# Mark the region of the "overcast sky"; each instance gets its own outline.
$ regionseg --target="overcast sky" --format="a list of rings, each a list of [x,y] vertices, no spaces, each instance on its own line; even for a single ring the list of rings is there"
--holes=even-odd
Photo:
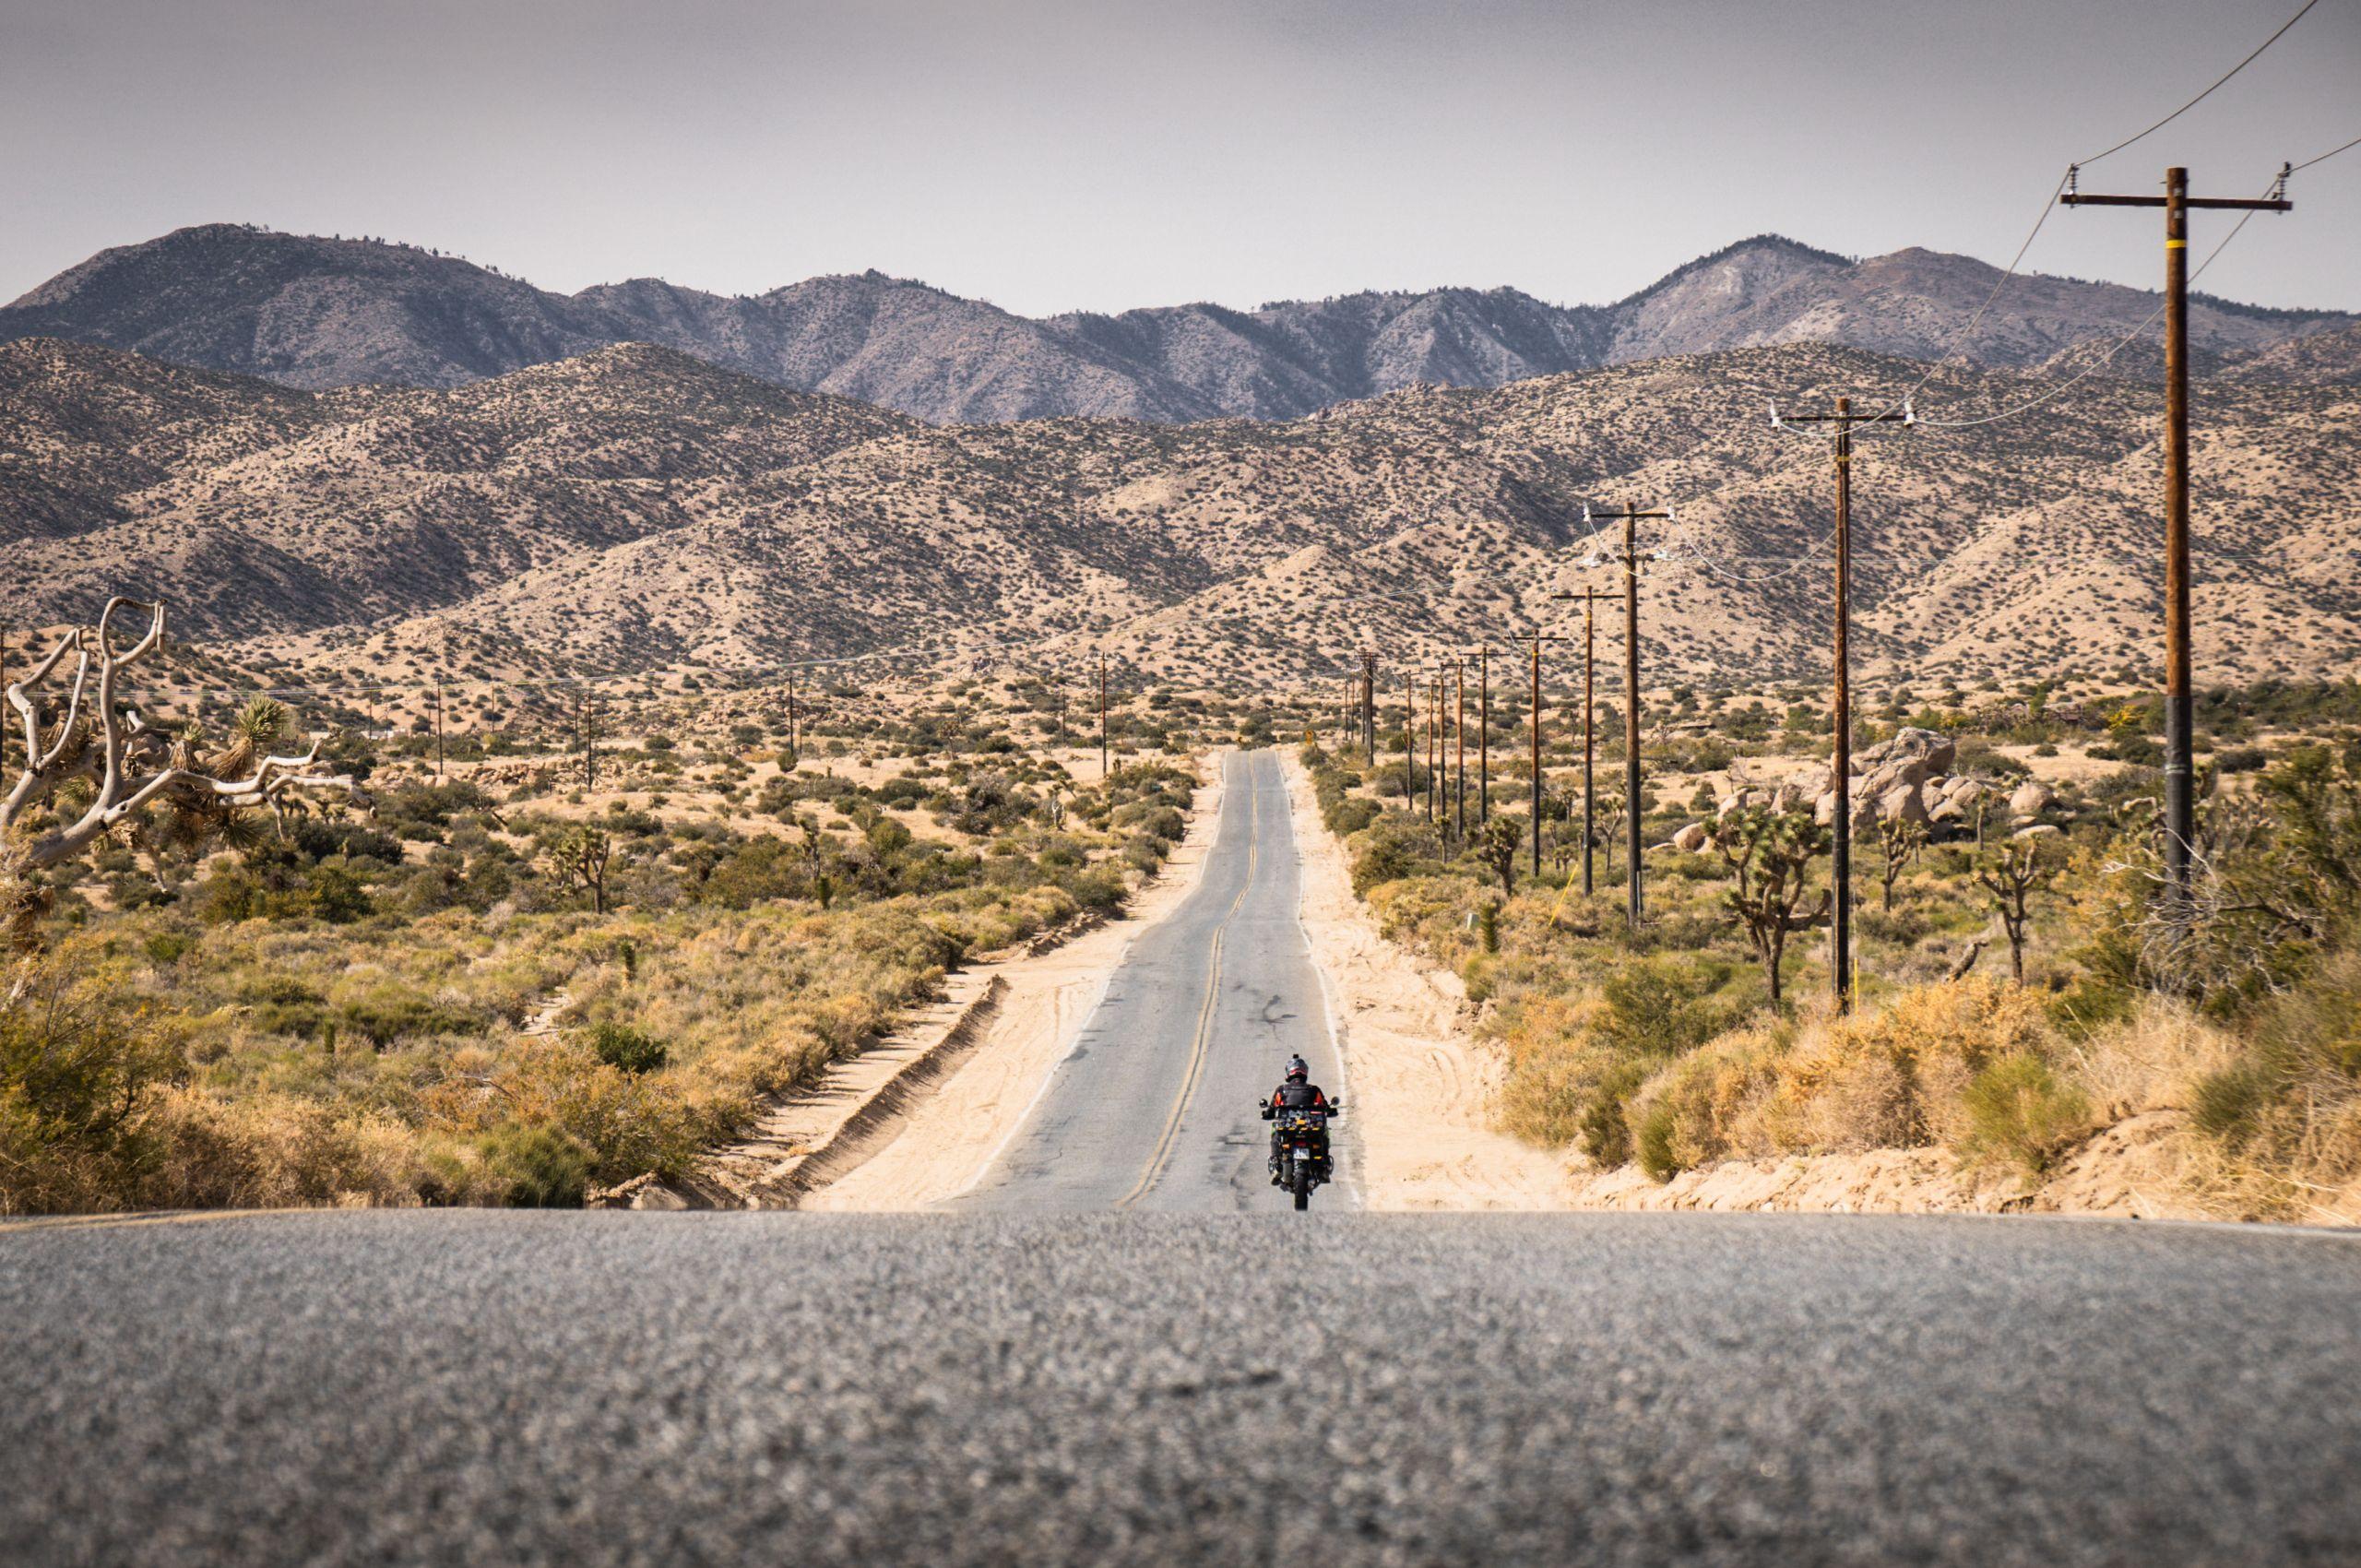
[[[1237,305],[1378,288],[1511,284],[1560,303],[1613,300],[1699,254],[1766,230],[1850,255],[1921,245],[2006,261],[2066,162],[2130,135],[2195,93],[2285,20],[2301,0],[1990,0],[1417,4],[1406,1],[844,0],[0,0],[0,300],[101,249],[206,220],[249,220],[289,231],[375,234],[445,248],[561,291],[639,275],[732,293],[872,267],[1035,315],[1210,299]],[[2184,119],[2088,172],[2085,189],[2151,190],[2168,161],[2187,162],[2199,194],[2256,195],[2275,168],[2361,135],[2361,0],[2324,0],[2276,48]],[[2256,220],[2201,286],[2238,299],[2361,309],[2361,149],[2298,178],[2294,216]],[[2153,287],[2161,255],[2153,215],[2088,209],[2054,216],[2028,265]],[[2227,225],[2200,215],[2198,254]]]

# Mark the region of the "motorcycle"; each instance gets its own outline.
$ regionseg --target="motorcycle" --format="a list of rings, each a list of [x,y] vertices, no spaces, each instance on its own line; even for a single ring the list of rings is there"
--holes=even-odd
[[[1314,1109],[1279,1109],[1259,1100],[1263,1120],[1277,1122],[1277,1183],[1291,1194],[1295,1210],[1307,1211],[1312,1189],[1333,1179],[1333,1159],[1326,1124],[1329,1117],[1343,1112],[1343,1102],[1331,1100],[1326,1112]]]

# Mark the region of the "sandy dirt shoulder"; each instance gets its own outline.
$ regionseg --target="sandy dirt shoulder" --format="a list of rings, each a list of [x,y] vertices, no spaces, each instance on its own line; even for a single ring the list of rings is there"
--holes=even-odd
[[[988,967],[1001,980],[996,1016],[961,1065],[908,1105],[887,1141],[844,1176],[806,1194],[798,1206],[805,1210],[891,1211],[924,1208],[950,1200],[972,1186],[1018,1127],[1057,1063],[1064,1057],[1135,937],[1187,897],[1199,882],[1221,813],[1225,752],[1213,752],[1200,761],[1204,780],[1195,793],[1185,835],[1154,881],[1135,898],[1123,917],[1046,953]]]
[[[1282,754],[1302,866],[1300,919],[1314,959],[1330,986],[1330,1010],[1346,1071],[1347,1123],[1357,1142],[1365,1206],[1374,1210],[1544,1209],[1568,1207],[1562,1160],[1494,1129],[1489,1110],[1501,1071],[1497,1057],[1470,1039],[1463,1025],[1464,993],[1455,976],[1425,965],[1380,934],[1352,888],[1344,848],[1323,826],[1307,774],[1293,754]]]

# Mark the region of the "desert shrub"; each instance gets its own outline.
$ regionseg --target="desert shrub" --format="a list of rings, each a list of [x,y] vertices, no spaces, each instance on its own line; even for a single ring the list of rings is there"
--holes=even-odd
[[[491,1198],[502,1206],[527,1207],[581,1207],[588,1186],[590,1164],[585,1148],[570,1135],[551,1126],[509,1126],[483,1135],[478,1146]]]
[[[2298,1210],[2313,1188],[2340,1186],[2361,1176],[2361,947],[2346,946],[2329,956],[2301,986],[2276,996],[2259,1013],[2238,1058],[2200,1076],[2191,1089],[2192,1123],[2239,1162],[2239,1177],[2274,1206]]]
[[[1654,1181],[1667,1182],[1683,1168],[1674,1150],[1675,1120],[1670,1107],[1658,1102],[1643,1108],[1638,1115],[1632,1136],[1633,1157],[1644,1173]]]
[[[1987,1063],[1969,1080],[1962,1093],[1963,1131],[1956,1146],[1970,1161],[2014,1165],[2031,1178],[2043,1174],[2061,1153],[2081,1140],[2090,1130],[2091,1101],[2082,1091],[2061,1081],[2050,1063],[2035,1053],[2019,1051]]]
[[[1740,1030],[1724,1036],[1667,1064],[1628,1091],[1622,1111],[1631,1145],[1644,1170],[1656,1180],[1727,1158],[1770,1152],[1761,1124],[1761,1110],[1777,1086],[1777,1063],[1786,1051],[1785,1038],[1777,1032]],[[1643,1132],[1655,1128],[1653,1153]]]
[[[1899,993],[1882,1009],[1836,1020],[1809,1039],[1800,1039],[1780,1062],[1777,1085],[1762,1109],[1768,1139],[1782,1151],[1824,1153],[1944,1144],[1958,1147],[1966,1131],[1963,1103],[1967,1083],[1993,1061],[2022,1054],[2049,1059],[2059,1045],[2036,994],[1971,977],[1959,982],[1917,987]]]
[[[1372,823],[1354,840],[1350,875],[1355,894],[1367,899],[1376,888],[1439,864],[1443,859],[1441,840],[1430,826],[1406,814],[1388,813]]]
[[[135,1000],[129,975],[80,945],[19,965],[0,1008],[0,1214],[114,1207],[132,1191],[155,1155],[142,1115],[147,1099],[182,1067],[184,1040],[182,1028]]]
[[[614,1021],[599,1021],[589,1031],[589,1042],[594,1054],[605,1063],[627,1074],[642,1074],[660,1069],[668,1063],[669,1051],[664,1042],[639,1029]]]

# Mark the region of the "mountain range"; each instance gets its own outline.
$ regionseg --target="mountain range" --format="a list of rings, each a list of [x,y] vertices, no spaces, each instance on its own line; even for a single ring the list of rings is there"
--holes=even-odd
[[[1674,502],[1678,517],[1648,531],[1642,637],[1649,679],[1816,684],[1826,669],[1832,469],[1823,441],[1769,427],[1763,405],[1917,394],[1921,424],[1864,434],[1856,463],[1856,651],[1864,673],[1900,684],[2097,673],[2142,680],[2157,658],[2160,391],[2094,374],[2018,419],[2008,412],[2057,387],[2045,373],[1924,362],[1811,342],[1678,355],[1472,389],[1416,386],[1292,421],[1082,419],[941,425],[840,396],[789,390],[666,348],[621,344],[452,387],[359,386],[311,391],[55,339],[0,344],[0,584],[18,627],[89,616],[117,591],[169,600],[175,632],[278,680],[342,688],[445,677],[461,718],[496,710],[519,681],[752,671],[786,659],[849,659],[848,681],[1012,668],[1079,673],[1102,647],[1126,678],[1252,687],[1332,677],[1377,647],[1393,680],[1411,661],[1581,622],[1562,593],[1620,585],[1584,528],[1584,505]],[[2361,387],[2217,380],[2199,386],[2194,447],[2201,680],[2350,671],[2361,645]],[[1601,658],[1619,646],[1619,617],[1601,615]]]
[[[1809,342],[2011,370],[2082,362],[2153,316],[2157,295],[2120,286],[2030,275],[2010,279],[1971,258],[1915,249],[1857,261],[1772,235],[1748,240],[1687,264],[1631,297],[1608,305],[1554,305],[1511,288],[1367,292],[1242,310],[1202,303],[1034,319],[879,272],[817,278],[753,296],[722,296],[646,278],[561,295],[450,255],[374,240],[295,236],[243,225],[210,223],[98,254],[0,309],[0,340],[61,338],[314,391],[365,385],[450,388],[626,342],[650,342],[787,388],[839,395],[940,424],[1082,416],[1181,422],[1235,416],[1275,422],[1421,385],[1482,387],[1671,356]],[[2191,308],[2191,339],[2213,375],[2319,384],[2361,380],[2361,318],[2337,312],[2270,310],[2201,298]]]

